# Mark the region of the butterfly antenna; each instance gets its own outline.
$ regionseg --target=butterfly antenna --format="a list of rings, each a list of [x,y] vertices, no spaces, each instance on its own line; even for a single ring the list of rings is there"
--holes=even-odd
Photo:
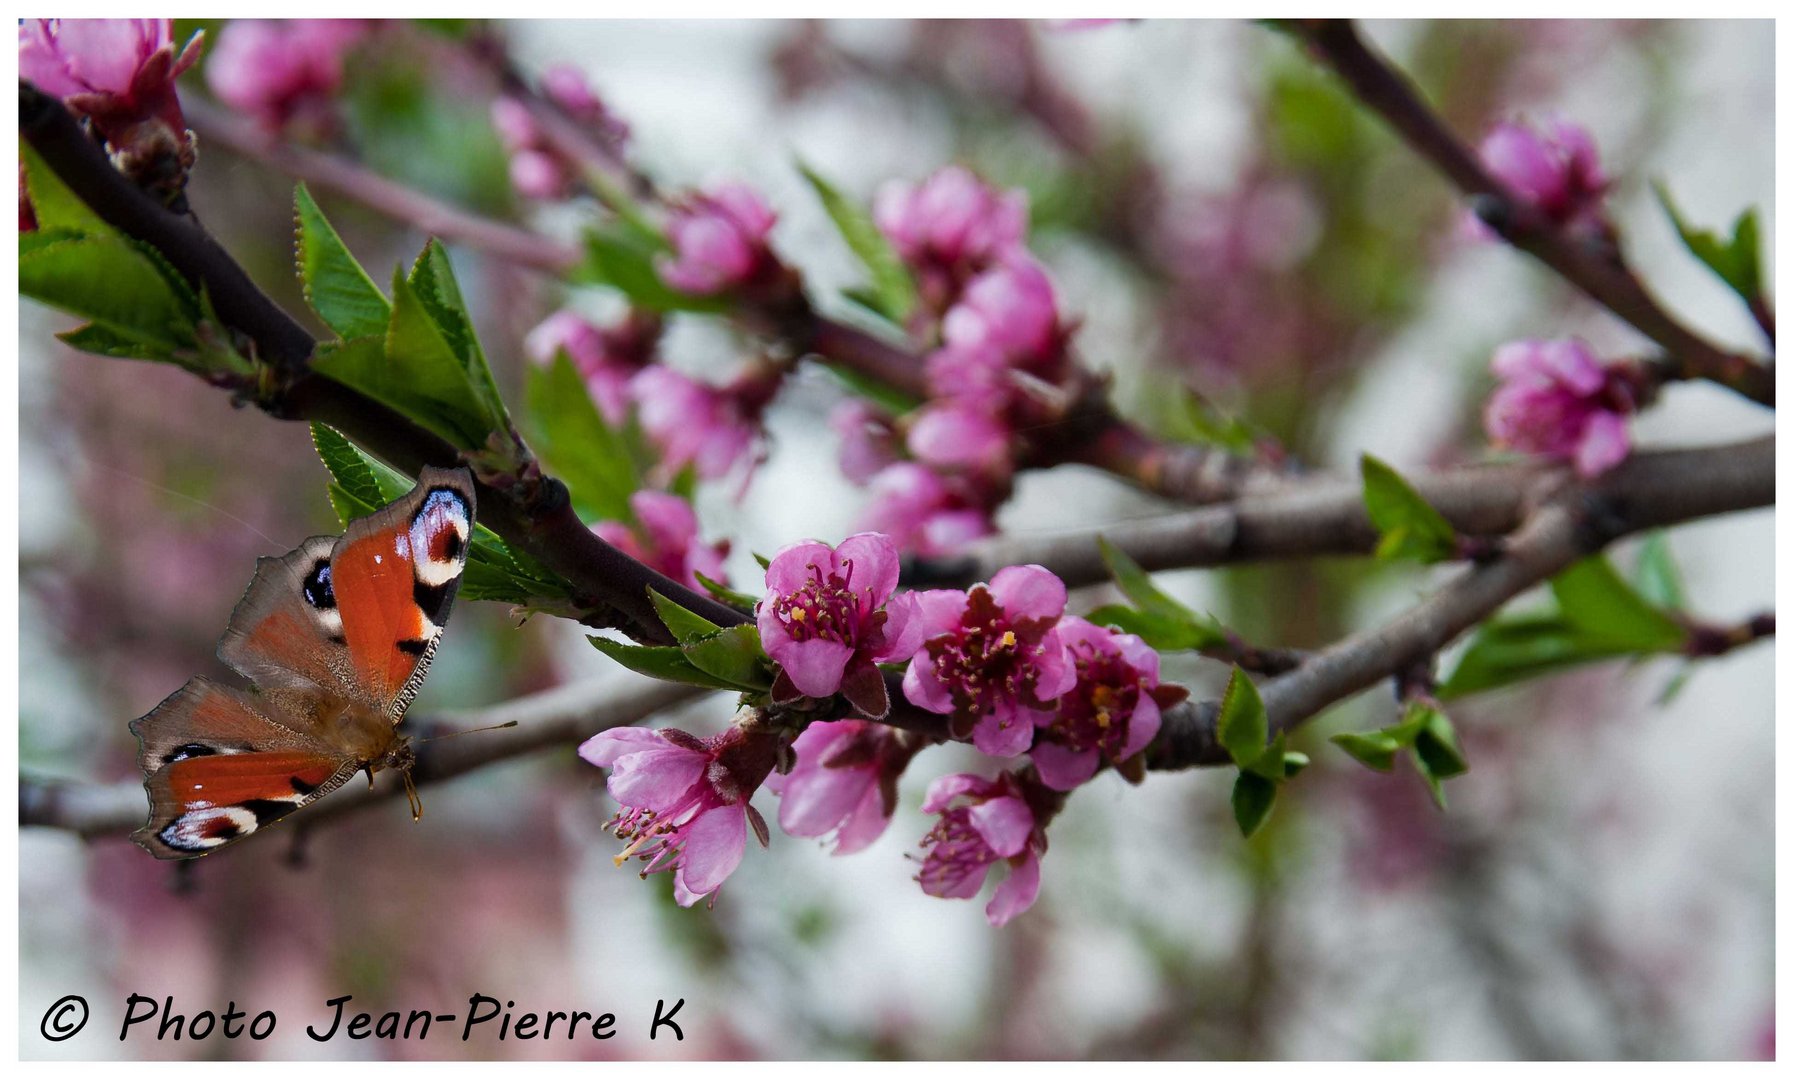
[[[414,742],[420,744],[473,733],[491,731],[514,727],[518,726],[518,721],[512,720],[503,723],[444,733],[414,740]]]

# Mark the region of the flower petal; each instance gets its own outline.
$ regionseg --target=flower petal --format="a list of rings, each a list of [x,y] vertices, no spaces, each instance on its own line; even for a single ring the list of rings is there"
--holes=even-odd
[[[987,920],[992,927],[1000,927],[1030,908],[1038,897],[1040,885],[1040,866],[1037,854],[1031,851],[1021,861],[1012,863],[1009,875],[999,884],[986,908]]]
[[[1043,784],[1056,791],[1070,791],[1089,780],[1095,773],[1100,762],[1100,754],[1096,749],[1073,750],[1059,744],[1042,741],[1032,748],[1030,755]]]
[[[779,550],[771,560],[766,571],[766,583],[771,592],[782,595],[789,595],[798,591],[812,579],[811,565],[819,567],[825,577],[835,568],[834,551],[821,541],[807,540],[790,544]]]
[[[991,593],[1011,620],[1032,619],[1041,620],[1056,619],[1064,613],[1067,595],[1064,583],[1055,575],[1038,564],[1006,567],[993,576],[990,583]]]
[[[792,836],[821,837],[838,828],[863,800],[868,789],[876,790],[876,772],[866,768],[836,769],[822,767],[793,773],[786,778],[778,815],[781,828]]]
[[[935,814],[945,809],[953,799],[963,794],[980,794],[994,788],[992,782],[975,774],[959,773],[942,776],[931,782],[925,793],[922,811],[927,814]]]
[[[828,697],[838,690],[846,666],[854,651],[853,647],[845,643],[820,639],[812,639],[807,641],[791,641],[780,645],[780,655],[775,657],[791,680],[805,696],[816,698]]]
[[[716,890],[740,863],[745,849],[746,827],[745,804],[733,804],[716,807],[700,815],[685,831],[685,842],[680,857],[680,873],[685,886],[693,893],[701,896]]]
[[[849,587],[856,594],[868,598],[861,610],[868,612],[875,610],[891,597],[897,587],[900,565],[896,546],[882,533],[866,532],[849,536],[835,548],[836,563],[844,569],[851,561],[852,569]]]
[[[869,785],[859,804],[852,810],[837,832],[837,842],[833,854],[838,856],[850,854],[862,850],[878,839],[889,826],[891,819],[885,812],[883,797],[877,783]]]
[[[1589,416],[1576,449],[1574,461],[1577,473],[1585,478],[1592,478],[1613,468],[1626,458],[1630,449],[1630,440],[1624,416],[1608,411],[1598,411]]]
[[[622,804],[664,813],[688,797],[693,787],[702,782],[708,763],[707,755],[672,747],[627,754],[616,760],[607,787],[612,797]]]
[[[1006,858],[1020,853],[1027,845],[1035,825],[1034,815],[1025,801],[1015,796],[1004,795],[975,804],[969,808],[970,824],[998,856]]]
[[[951,714],[955,708],[951,692],[938,678],[933,660],[924,653],[917,653],[905,671],[902,684],[905,698],[913,704],[928,711],[940,714]]]

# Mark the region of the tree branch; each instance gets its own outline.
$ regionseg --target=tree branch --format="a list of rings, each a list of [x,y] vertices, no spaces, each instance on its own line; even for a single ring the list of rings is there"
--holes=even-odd
[[[987,579],[1004,566],[1037,562],[1074,586],[1097,583],[1109,577],[1096,542],[1100,535],[1150,571],[1216,566],[1254,561],[1372,553],[1380,537],[1366,513],[1360,483],[1339,476],[1290,481],[1221,505],[1179,514],[1043,536],[1006,536],[982,542],[960,556],[911,561],[905,568],[904,582],[912,587],[957,586]],[[1733,485],[1774,477],[1774,436],[1766,437],[1718,447],[1641,452],[1595,481],[1579,481],[1568,468],[1540,462],[1459,468],[1407,477],[1418,493],[1466,537],[1495,537],[1519,527],[1528,507],[1561,490],[1636,507],[1641,515],[1685,521],[1687,508],[1712,495],[1711,478],[1722,475]]]
[[[1773,439],[1732,447],[1729,455],[1714,459],[1704,476],[1688,468],[1680,474],[1684,486],[1666,499],[1643,499],[1637,488],[1567,489],[1533,511],[1494,559],[1466,570],[1412,608],[1382,626],[1359,632],[1307,658],[1297,670],[1262,683],[1261,695],[1271,723],[1271,736],[1297,727],[1346,697],[1413,668],[1515,597],[1617,539],[1640,530],[1717,514],[1774,505]],[[1230,759],[1215,737],[1216,701],[1181,705],[1167,712],[1160,736],[1148,751],[1149,768],[1167,769],[1226,764]]]
[[[335,427],[395,467],[414,476],[424,464],[452,467],[462,463],[456,448],[382,404],[306,368],[316,343],[309,333],[253,284],[244,271],[198,224],[159,205],[116,170],[58,100],[20,82],[21,134],[65,184],[107,223],[127,235],[153,246],[177,271],[208,293],[221,321],[254,341],[257,353],[277,366],[286,382],[273,399],[257,402],[277,418],[315,420]],[[662,643],[672,642],[647,597],[649,587],[722,626],[747,622],[744,615],[625,556],[593,534],[574,514],[563,483],[545,475],[534,481],[501,488],[476,477],[479,519],[508,541],[532,555],[580,590],[579,602],[614,610],[633,638]],[[234,387],[240,394],[256,389],[247,385]]]
[[[1678,362],[1681,378],[1704,378],[1726,386],[1761,404],[1774,407],[1774,368],[1769,364],[1721,349],[1675,319],[1656,300],[1610,244],[1572,237],[1490,175],[1478,157],[1452,133],[1405,76],[1365,46],[1351,20],[1295,20],[1288,24],[1320,61],[1335,71],[1364,105],[1381,116],[1405,141],[1467,196],[1483,199],[1493,212],[1484,214],[1509,243],[1542,262],[1665,349]]]
[[[611,679],[559,687],[483,709],[448,711],[409,721],[417,761],[411,775],[418,786],[434,784],[495,764],[544,750],[574,745],[603,730],[636,723],[707,693],[700,688],[647,680],[620,689]],[[20,825],[66,829],[87,838],[126,833],[144,824],[147,803],[142,782],[99,783],[20,777]],[[308,811],[300,821],[308,828],[330,818],[402,796],[404,786],[389,776],[370,788],[353,784]],[[515,722],[518,727],[439,741],[424,741],[446,733]]]

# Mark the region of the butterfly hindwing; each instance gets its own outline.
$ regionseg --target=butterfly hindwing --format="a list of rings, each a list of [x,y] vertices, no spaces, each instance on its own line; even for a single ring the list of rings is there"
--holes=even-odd
[[[185,858],[204,854],[251,834],[337,788],[362,766],[356,759],[270,719],[255,696],[197,677],[131,726],[140,739],[140,757],[151,808],[149,822],[131,837],[159,858]]]
[[[254,578],[233,612],[217,651],[221,660],[264,690],[283,689],[329,693],[347,700],[359,699],[353,668],[331,582],[331,556],[339,537],[316,535],[285,556],[259,558]]]
[[[356,685],[398,722],[426,672],[464,570],[473,521],[474,493],[467,471],[425,468],[412,492],[377,513],[353,522],[334,548],[330,561],[330,581]]]

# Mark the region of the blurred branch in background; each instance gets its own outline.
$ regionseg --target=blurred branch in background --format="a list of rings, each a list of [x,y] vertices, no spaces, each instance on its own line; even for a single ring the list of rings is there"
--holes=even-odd
[[[669,682],[643,681],[621,686],[608,679],[562,686],[486,708],[408,718],[407,728],[417,755],[411,778],[419,787],[447,781],[483,767],[546,750],[574,746],[602,730],[644,723],[658,714],[702,696],[700,689]],[[20,776],[20,825],[64,829],[89,839],[129,832],[143,824],[145,797],[141,782],[104,784]],[[294,822],[306,831],[338,816],[402,797],[406,788],[390,774],[369,788],[353,783]],[[505,729],[474,733],[476,729],[515,724]],[[442,737],[467,732],[456,739]]]

